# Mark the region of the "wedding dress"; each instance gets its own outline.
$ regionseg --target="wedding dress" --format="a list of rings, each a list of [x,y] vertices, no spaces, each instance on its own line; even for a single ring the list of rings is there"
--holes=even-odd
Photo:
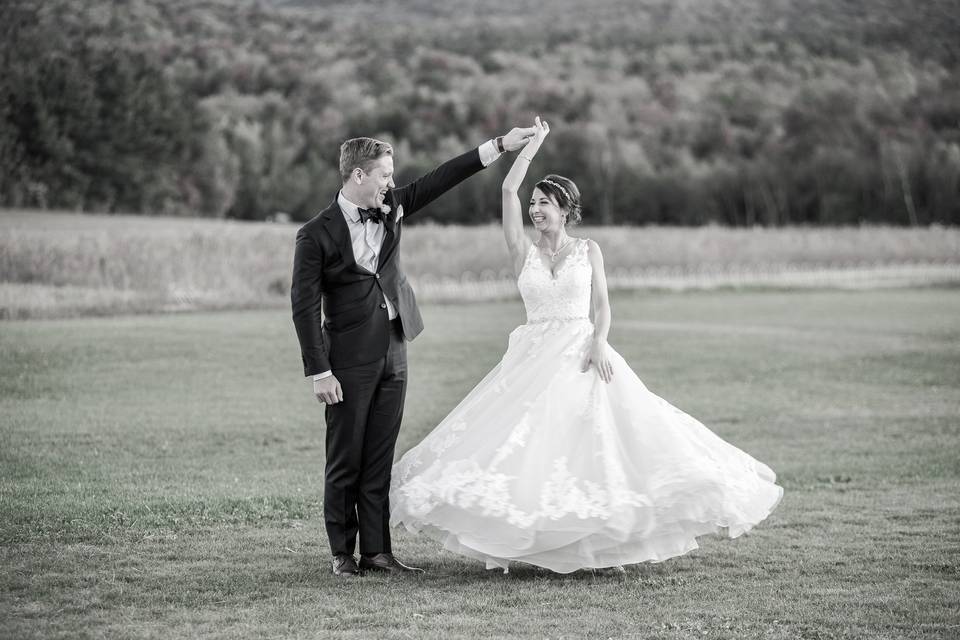
[[[528,321],[511,332],[504,357],[422,442],[407,452],[394,466],[390,493],[391,524],[434,537],[448,550],[485,561],[488,568],[507,567],[510,561],[528,563],[562,573],[650,561],[657,562],[697,549],[696,536],[725,532],[730,538],[742,535],[767,516],[783,496],[772,469],[715,435],[701,423],[648,390],[621,356],[609,348],[614,378],[606,384],[593,367],[581,373],[581,364],[595,330],[590,318],[592,269],[586,240],[580,240],[552,275],[532,245],[518,279]]]

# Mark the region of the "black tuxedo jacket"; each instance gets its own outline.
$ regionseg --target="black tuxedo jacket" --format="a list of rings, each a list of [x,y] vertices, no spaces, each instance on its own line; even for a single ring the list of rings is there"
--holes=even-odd
[[[390,323],[384,297],[388,298],[397,311],[406,340],[412,340],[424,328],[413,291],[399,265],[399,245],[404,219],[417,211],[460,182],[483,168],[478,150],[474,149],[441,165],[433,171],[405,186],[388,191],[384,202],[392,208],[384,221],[385,233],[375,273],[356,264],[347,223],[335,197],[332,204],[299,229],[296,239],[291,295],[294,323],[300,344],[305,376],[370,363],[384,357],[389,345]]]

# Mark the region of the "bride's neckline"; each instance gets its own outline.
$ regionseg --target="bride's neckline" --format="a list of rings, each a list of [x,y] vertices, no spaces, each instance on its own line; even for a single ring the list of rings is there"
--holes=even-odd
[[[539,263],[543,270],[547,272],[551,279],[555,280],[563,268],[569,261],[572,256],[581,245],[582,239],[580,238],[570,237],[567,246],[564,247],[558,255],[558,261],[550,265],[545,262],[542,249],[535,243],[531,243],[531,250],[534,254],[533,258]]]

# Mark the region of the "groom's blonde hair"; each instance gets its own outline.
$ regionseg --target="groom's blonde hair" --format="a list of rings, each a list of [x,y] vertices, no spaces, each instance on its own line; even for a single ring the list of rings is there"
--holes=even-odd
[[[339,169],[343,183],[348,181],[353,170],[358,167],[366,173],[370,172],[373,162],[385,155],[393,155],[393,149],[390,144],[379,140],[367,137],[359,137],[346,140],[340,147]]]

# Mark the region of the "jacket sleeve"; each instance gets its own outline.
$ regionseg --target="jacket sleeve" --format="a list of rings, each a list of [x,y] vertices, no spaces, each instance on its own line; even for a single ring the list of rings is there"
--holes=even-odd
[[[396,203],[404,207],[404,217],[411,215],[431,202],[447,191],[483,168],[478,148],[474,148],[467,152],[445,162],[435,169],[410,183],[392,191]]]
[[[318,243],[302,229],[297,233],[291,289],[292,315],[301,350],[305,377],[331,370],[328,350],[323,338],[321,301],[322,293],[323,252]]]

